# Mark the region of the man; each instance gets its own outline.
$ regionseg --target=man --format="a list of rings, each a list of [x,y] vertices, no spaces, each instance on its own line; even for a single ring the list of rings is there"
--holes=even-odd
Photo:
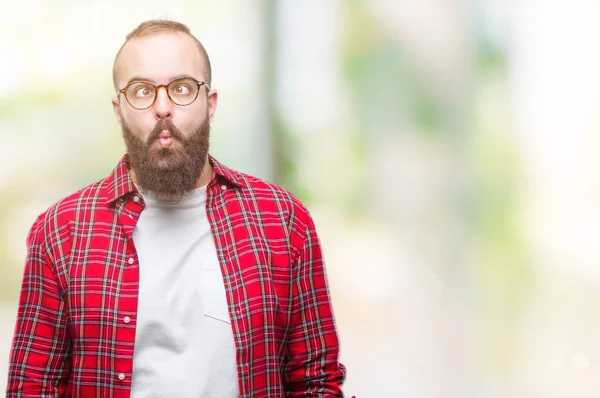
[[[278,187],[226,167],[208,154],[210,123],[217,107],[218,93],[211,88],[211,64],[203,46],[184,25],[171,21],[146,21],[130,33],[114,60],[113,77],[117,93],[112,102],[128,151],[109,176],[58,202],[37,218],[28,235],[28,250],[10,364],[7,397],[271,397],[340,396],[346,368],[338,362],[339,346],[320,246],[312,219],[306,209],[293,195]]]

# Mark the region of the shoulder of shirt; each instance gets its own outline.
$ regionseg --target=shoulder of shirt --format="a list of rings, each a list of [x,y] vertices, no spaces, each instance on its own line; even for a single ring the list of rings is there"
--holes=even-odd
[[[287,233],[291,240],[291,242],[294,246],[301,247],[305,239],[309,236],[316,234],[314,223],[307,207],[292,193],[286,189],[257,177],[237,172],[238,178],[244,182],[242,190],[242,195],[246,195],[256,202],[263,212],[278,212],[282,218],[283,225],[287,227]]]
[[[211,156],[210,160],[215,172],[222,181],[226,181],[243,195],[249,196],[252,199],[263,199],[267,201],[274,200],[291,207],[297,207],[302,209],[306,209],[300,200],[293,194],[289,191],[275,184],[268,182],[261,178],[230,168]]]
[[[264,180],[264,179],[240,172],[236,172],[238,178],[244,182],[243,186],[240,189],[248,195],[260,200],[272,200],[286,207],[290,210],[299,211],[308,215],[309,212],[307,208],[298,197],[288,190],[282,187]]]
[[[107,178],[103,178],[59,200],[51,205],[37,217],[30,230],[30,237],[39,234],[50,234],[57,231],[65,225],[73,221],[75,217],[76,212],[81,210],[82,206],[96,206],[99,208],[103,206],[102,199],[102,193],[103,185]]]
[[[243,173],[238,172],[234,172],[237,179],[241,183],[238,188],[242,196],[249,199],[257,204],[261,212],[274,214],[278,214],[281,218],[282,223],[290,240],[290,244],[294,247],[294,258],[298,255],[302,247],[307,239],[313,239],[317,237],[316,227],[308,209],[295,195],[288,190],[260,178]]]

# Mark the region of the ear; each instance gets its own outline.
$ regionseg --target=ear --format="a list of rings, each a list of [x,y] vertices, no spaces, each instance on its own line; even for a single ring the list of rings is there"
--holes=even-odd
[[[117,95],[112,98],[112,100],[113,110],[118,121],[121,126],[122,124],[122,117],[120,109],[121,109],[120,103],[119,100],[120,95]]]
[[[208,107],[208,111],[209,119],[212,121],[214,117],[216,111],[218,100],[218,94],[217,90],[210,90],[207,95],[208,95],[207,101]]]

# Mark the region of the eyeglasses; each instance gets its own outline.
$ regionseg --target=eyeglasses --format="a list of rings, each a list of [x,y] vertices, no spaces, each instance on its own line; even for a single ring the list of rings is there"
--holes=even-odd
[[[153,106],[156,100],[159,88],[165,88],[168,97],[173,104],[180,106],[187,106],[194,102],[197,98],[199,93],[200,87],[204,85],[210,91],[210,87],[205,82],[201,82],[189,77],[184,77],[175,79],[166,85],[160,85],[156,86],[149,82],[143,81],[132,82],[125,87],[119,90],[125,97],[128,103],[135,109],[140,110],[144,110]]]

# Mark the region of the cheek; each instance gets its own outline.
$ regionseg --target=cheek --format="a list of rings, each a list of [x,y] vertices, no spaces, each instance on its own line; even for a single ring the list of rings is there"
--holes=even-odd
[[[195,110],[190,109],[190,112],[183,112],[179,115],[175,115],[174,122],[177,127],[186,134],[190,134],[190,132],[196,131],[199,127],[206,119],[207,115],[205,109],[201,109]]]
[[[123,120],[127,125],[136,135],[147,136],[154,127],[155,126],[155,122],[152,117],[152,115],[147,112],[141,111],[128,111],[122,116],[124,116]]]

